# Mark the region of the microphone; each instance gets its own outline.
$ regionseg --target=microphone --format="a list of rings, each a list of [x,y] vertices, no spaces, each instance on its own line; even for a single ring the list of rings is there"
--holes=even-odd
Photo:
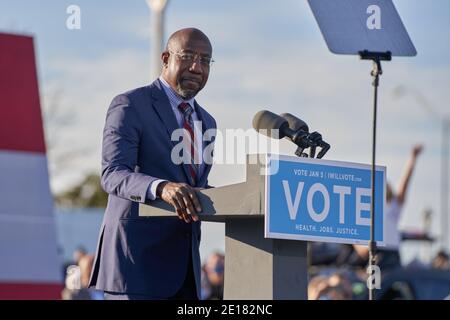
[[[279,115],[286,120],[287,120],[290,128],[291,129],[295,131],[302,130],[308,133],[309,131],[308,125],[302,120],[289,113],[283,113]]]
[[[278,115],[266,110],[262,110],[255,114],[253,121],[253,128],[257,131],[271,138],[277,139],[281,139],[285,137],[292,141],[294,143],[300,148],[304,149],[310,146],[310,142],[308,140],[308,133],[303,130],[293,130],[290,126],[288,120]]]
[[[253,121],[253,128],[260,133],[272,138],[277,139],[287,138],[288,139],[298,146],[295,154],[300,157],[308,157],[307,153],[303,153],[303,150],[310,147],[310,152],[309,156],[314,159],[316,151],[317,146],[322,148],[317,156],[320,160],[330,148],[330,145],[323,140],[321,134],[317,132],[309,133],[308,125],[302,120],[289,113],[278,115],[266,110],[262,110],[255,114]]]
[[[287,120],[290,128],[291,129],[295,131],[305,131],[303,132],[309,133],[309,129],[307,124],[302,120],[296,117],[289,113],[283,113],[279,115],[286,120]],[[298,147],[295,152],[295,154],[299,157],[308,157],[308,155],[307,154],[303,152],[304,148]],[[315,151],[315,147],[311,147],[310,152],[310,156],[314,158]]]
[[[309,147],[310,145],[310,157],[314,159],[317,146],[322,148],[317,157],[317,158],[321,159],[330,148],[329,144],[322,140],[321,134],[317,132],[313,132],[307,136]],[[309,133],[309,129],[306,123],[302,120],[296,117],[289,113],[284,113],[280,115],[280,116],[287,120],[289,124],[289,126],[292,130],[297,131],[302,130]],[[303,149],[298,148],[295,153],[299,156],[308,156],[303,153]]]

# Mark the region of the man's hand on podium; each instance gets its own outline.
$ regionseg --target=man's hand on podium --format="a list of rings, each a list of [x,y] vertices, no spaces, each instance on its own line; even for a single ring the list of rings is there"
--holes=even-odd
[[[202,211],[201,204],[197,197],[196,190],[189,185],[185,183],[177,183],[166,181],[159,183],[157,188],[156,195],[161,199],[174,207],[179,219],[183,219],[186,223],[190,223],[192,221],[198,221],[198,217],[196,213]]]

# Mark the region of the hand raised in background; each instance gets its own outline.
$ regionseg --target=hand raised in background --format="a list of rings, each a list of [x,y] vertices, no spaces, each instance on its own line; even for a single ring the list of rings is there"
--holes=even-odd
[[[418,144],[413,147],[412,152],[413,156],[416,157],[423,151],[424,147],[422,144]]]

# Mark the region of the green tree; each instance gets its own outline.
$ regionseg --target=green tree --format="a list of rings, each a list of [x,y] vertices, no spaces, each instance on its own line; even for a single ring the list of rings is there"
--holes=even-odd
[[[108,195],[103,190],[100,183],[100,176],[96,174],[89,174],[81,183],[75,186],[71,189],[63,193],[56,195],[55,200],[56,204],[60,206],[69,207],[106,207]]]

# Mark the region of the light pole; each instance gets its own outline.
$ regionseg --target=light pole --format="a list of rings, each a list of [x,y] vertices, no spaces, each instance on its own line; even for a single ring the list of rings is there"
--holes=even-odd
[[[449,146],[450,124],[450,115],[444,115],[439,113],[425,98],[419,91],[410,89],[406,87],[400,86],[394,89],[394,97],[400,98],[408,93],[412,94],[420,106],[426,110],[428,114],[432,116],[433,119],[438,121],[442,124],[441,167],[441,192],[440,196],[441,208],[441,242],[443,250],[447,250],[448,244],[448,208],[449,204],[448,200],[449,184]]]
[[[442,140],[441,171],[442,175],[441,180],[441,201],[442,223],[442,235],[443,249],[446,250],[448,245],[448,201],[449,183],[448,179],[449,171],[448,173],[449,161],[449,145],[450,123],[450,116],[446,116],[442,118]]]
[[[160,75],[162,67],[161,60],[161,54],[163,50],[164,23],[164,12],[168,2],[168,0],[146,0],[147,3],[152,13],[151,34],[151,38],[152,42],[151,47],[151,81],[155,80]]]
[[[426,208],[423,213],[422,220],[423,218],[423,230],[425,238],[425,239],[430,238],[431,232],[432,217],[433,213],[431,209],[432,208]],[[432,262],[431,261],[431,243],[427,240],[423,246],[423,255],[422,260],[427,262],[428,263]]]

